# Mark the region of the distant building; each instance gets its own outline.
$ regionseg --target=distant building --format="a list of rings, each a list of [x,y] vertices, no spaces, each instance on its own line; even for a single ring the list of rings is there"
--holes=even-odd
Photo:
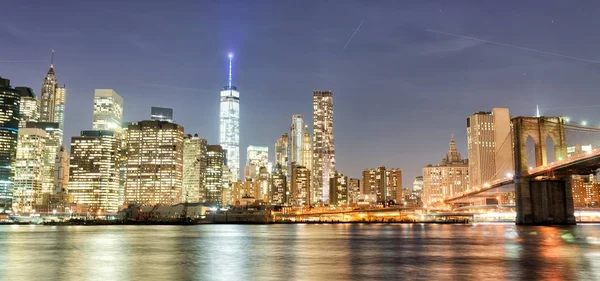
[[[310,206],[310,197],[311,175],[310,170],[303,166],[294,165],[292,171],[291,194],[291,202],[293,205],[304,206]]]
[[[383,202],[394,201],[398,202],[402,200],[402,174],[400,169],[386,169],[383,165],[375,169],[367,169],[363,171],[363,178],[362,182],[363,186],[363,194],[370,194],[375,196],[378,202]]]
[[[121,202],[119,202],[119,192],[118,141],[115,136],[115,132],[107,130],[94,130],[92,131],[82,131],[80,137],[72,137],[71,142],[71,148],[69,180],[69,192],[73,197],[74,202],[88,207],[87,211],[93,214],[112,213],[116,213],[119,209]]]
[[[413,191],[416,192],[421,192],[423,188],[423,176],[417,176],[413,182]]]
[[[575,208],[598,208],[600,205],[599,184],[594,174],[586,176],[573,175],[571,180],[574,205]]]
[[[12,193],[14,182],[14,167],[16,160],[19,124],[20,106],[20,102],[21,96],[19,92],[11,87],[9,79],[0,78],[0,212],[6,209],[10,210],[12,207]]]
[[[36,194],[41,193],[43,180],[45,179],[45,175],[48,171],[45,167],[46,131],[36,128],[20,128],[18,133],[19,135],[16,158],[14,187],[13,196],[13,210],[18,213],[29,213],[35,210],[36,200]]]
[[[470,187],[481,187],[486,183],[496,179],[505,177],[508,174],[514,174],[514,169],[512,143],[512,130],[510,117],[508,108],[493,108],[491,112],[476,112],[467,119],[467,141],[468,151]]]
[[[313,138],[313,154],[312,176],[314,180],[312,184],[313,199],[313,203],[329,201],[329,178],[334,175],[336,171],[335,150],[334,140],[333,91],[313,91],[313,129],[314,133]]]
[[[349,203],[357,203],[360,195],[361,195],[361,180],[359,179],[354,178],[350,178],[348,182],[348,199]]]
[[[182,196],[183,164],[183,127],[173,123],[155,120],[147,120],[130,124],[127,129],[127,169],[125,193],[125,203],[135,202],[144,205],[167,204],[176,204],[181,202]]]
[[[40,102],[35,95],[32,89],[27,87],[17,87],[14,89],[19,92],[21,96],[20,100],[19,115],[20,120],[19,124],[19,128],[23,128],[26,127],[27,122],[39,122],[39,112]]]
[[[589,152],[593,150],[592,146],[591,144],[585,145],[577,144],[573,146],[567,147],[567,156],[570,157],[574,155],[586,152]]]
[[[110,130],[119,133],[122,129],[123,98],[111,89],[95,89],[94,98],[93,130]]]
[[[346,206],[349,204],[348,195],[348,177],[341,173],[337,173],[330,178],[330,199],[329,204],[332,206]]]
[[[256,182],[258,185],[258,192],[256,198],[256,199],[261,200],[266,203],[270,203],[271,201],[271,175],[269,172],[267,167],[261,167],[259,171],[259,175]]]
[[[57,183],[55,180],[59,171],[60,165],[57,165],[57,160],[59,160],[59,152],[61,152],[61,148],[64,149],[62,145],[63,130],[60,128],[60,124],[55,122],[28,122],[25,128],[38,128],[44,130],[46,133],[46,138],[45,145],[46,143],[45,156],[45,168],[48,170],[44,174],[43,184],[41,193],[37,193],[36,196],[38,196],[37,203],[41,202],[44,195],[49,195],[54,194],[58,190]]]
[[[233,54],[229,54],[229,68],[228,83],[220,92],[220,108],[219,131],[219,143],[226,152],[226,156],[229,167],[231,171],[231,181],[234,182],[238,181],[240,177],[240,136],[239,132],[240,120],[240,93],[236,87],[232,84],[232,62]]]
[[[226,151],[219,145],[207,145],[206,170],[204,181],[205,193],[205,201],[220,205],[222,204],[222,191],[224,179],[223,178],[223,169],[227,166]]]
[[[201,138],[196,134],[193,136],[188,134],[184,139],[183,164],[183,197],[182,202],[187,202],[191,203],[198,202],[204,202],[205,197],[204,178],[206,170],[207,144],[206,139]]]
[[[271,176],[271,202],[275,204],[284,204],[288,203],[289,192],[287,184],[287,178],[282,169],[282,165],[276,163],[276,165]]]
[[[151,107],[151,120],[164,121],[172,123],[174,122],[173,115],[173,109],[171,108],[155,107]]]
[[[247,147],[247,151],[246,158],[247,158],[245,170],[245,179],[250,179],[257,180],[261,168],[263,167],[267,168],[269,161],[269,152],[268,147],[264,146],[255,146],[251,145]]]
[[[427,207],[442,207],[445,199],[459,194],[469,190],[469,170],[468,161],[460,157],[453,137],[451,137],[449,152],[439,165],[429,165],[423,168],[423,181],[422,198],[423,204]]]
[[[290,146],[288,134],[286,133],[281,136],[275,143],[275,159],[276,157],[275,166],[279,165],[281,171],[285,177],[289,177],[289,160],[290,152],[289,150]]]

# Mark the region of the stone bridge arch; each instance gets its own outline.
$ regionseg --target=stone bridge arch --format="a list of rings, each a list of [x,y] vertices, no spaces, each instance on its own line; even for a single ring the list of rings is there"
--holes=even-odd
[[[515,174],[520,173],[527,170],[527,161],[526,142],[528,137],[532,138],[534,142],[535,160],[536,166],[540,166],[548,164],[547,157],[546,138],[550,137],[554,143],[555,160],[560,160],[566,158],[567,154],[567,146],[565,130],[565,120],[561,117],[515,117],[511,120],[513,127],[514,149]]]

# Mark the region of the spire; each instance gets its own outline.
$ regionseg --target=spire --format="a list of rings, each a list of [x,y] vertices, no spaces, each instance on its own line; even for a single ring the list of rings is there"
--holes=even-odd
[[[229,70],[228,83],[228,87],[231,88],[232,86],[232,63],[233,53],[229,53],[228,58],[229,56]]]
[[[541,115],[540,114],[539,107],[540,106],[536,105],[536,116],[534,117],[540,117]]]
[[[445,161],[448,163],[460,162],[462,160],[460,155],[456,147],[456,144],[453,133],[452,135],[451,133],[451,138],[449,146],[449,150],[446,157]]]
[[[53,64],[54,50],[52,50],[51,55],[51,63],[50,68],[54,69],[53,68]]]

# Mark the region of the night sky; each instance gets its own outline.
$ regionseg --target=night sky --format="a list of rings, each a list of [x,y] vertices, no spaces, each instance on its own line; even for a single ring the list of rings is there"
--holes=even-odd
[[[236,1],[62,1],[37,1],[3,0],[0,21],[0,76],[10,79],[13,86],[31,86],[39,97],[42,81],[48,69],[51,49],[56,50],[54,63],[59,83],[67,86],[65,140],[92,126],[93,94],[95,88],[112,88],[124,98],[124,122],[149,119],[151,106],[173,107],[176,122],[184,126],[186,133],[197,133],[213,144],[218,143],[218,118],[219,90],[227,83],[227,52],[234,52],[234,83],[241,92],[241,136],[242,166],[247,145],[266,145],[273,152],[276,138],[289,131],[292,114],[304,114],[312,132],[312,90],[334,91],[335,140],[338,171],[357,178],[363,169],[382,165],[404,169],[404,185],[409,188],[425,164],[437,164],[447,151],[450,134],[454,134],[461,153],[466,156],[466,118],[475,111],[488,110],[495,106],[511,108],[511,115],[534,115],[536,103],[544,115],[565,115],[600,125],[598,93],[600,61],[599,2],[593,1]]]

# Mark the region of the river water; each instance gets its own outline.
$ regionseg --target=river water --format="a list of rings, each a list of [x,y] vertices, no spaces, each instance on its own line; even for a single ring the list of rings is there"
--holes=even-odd
[[[299,224],[295,225],[208,225],[186,226],[0,226],[0,280],[262,280],[591,280],[600,280],[600,225],[581,225],[573,227],[519,227],[509,224],[485,225],[359,224],[327,224],[317,225]]]

